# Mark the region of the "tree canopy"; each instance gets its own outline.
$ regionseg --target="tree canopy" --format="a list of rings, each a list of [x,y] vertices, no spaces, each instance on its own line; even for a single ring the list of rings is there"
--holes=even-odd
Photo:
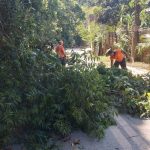
[[[1,32],[3,39],[5,42],[4,38],[13,37],[14,40],[19,40],[16,42],[22,41],[22,42],[29,37],[30,44],[35,46],[41,42],[41,44],[46,40],[50,40],[55,41],[62,38],[67,46],[71,45],[71,44],[75,43],[75,36],[77,36],[76,27],[77,24],[84,18],[84,14],[83,14],[81,9],[78,4],[74,1],[70,1],[64,0],[66,1],[53,0],[49,1],[45,0],[37,0],[39,1],[33,0],[25,0],[19,1],[21,0],[12,1],[2,0],[1,3],[1,13],[0,19],[1,17]],[[17,35],[14,33],[18,33]],[[17,45],[19,44],[18,42]]]

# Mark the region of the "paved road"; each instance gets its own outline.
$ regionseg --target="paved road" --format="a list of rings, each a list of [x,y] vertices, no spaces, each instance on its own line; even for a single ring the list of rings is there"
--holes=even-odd
[[[133,73],[131,74],[137,75],[141,75],[145,74],[149,72],[149,70],[139,68],[128,66],[127,65],[127,69],[131,71]]]
[[[118,125],[109,127],[106,131],[105,137],[103,139],[99,140],[88,136],[82,132],[81,131],[77,131],[71,134],[71,138],[70,140],[66,142],[62,142],[60,148],[61,146],[60,150],[81,150],[79,149],[86,150],[150,150],[150,120],[145,120],[129,117],[131,116],[125,115],[118,115],[120,116],[116,117],[117,124]],[[72,147],[71,145],[73,140],[74,141],[75,140],[78,139],[80,140],[80,144],[78,146]]]

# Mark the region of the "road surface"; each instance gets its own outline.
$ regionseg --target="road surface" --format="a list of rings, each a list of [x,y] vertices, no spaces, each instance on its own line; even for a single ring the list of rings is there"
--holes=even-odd
[[[116,119],[117,124],[116,126],[112,126],[107,129],[106,128],[105,136],[103,139],[99,140],[95,138],[90,137],[84,133],[80,131],[77,131],[71,134],[71,138],[69,141],[65,142],[61,142],[60,146],[60,150],[107,150],[150,150],[150,120],[145,120],[134,118],[128,115],[119,115]],[[80,144],[75,146],[72,146],[72,142],[77,139],[80,140]]]

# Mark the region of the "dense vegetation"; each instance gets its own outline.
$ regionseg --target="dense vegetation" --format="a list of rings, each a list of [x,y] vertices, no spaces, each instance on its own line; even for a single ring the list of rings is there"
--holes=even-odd
[[[2,67],[2,72],[0,76],[3,80],[1,84],[0,115],[1,120],[0,125],[0,142],[2,147],[8,144],[15,143],[23,143],[29,149],[37,149],[40,147],[44,146],[48,139],[52,138],[54,134],[64,136],[69,134],[74,129],[80,128],[92,134],[96,133],[101,138],[103,134],[103,129],[112,123],[113,110],[111,105],[106,96],[102,96],[106,92],[105,83],[99,75],[97,70],[88,68],[83,65],[79,65],[68,68],[62,68],[53,54],[45,54],[44,52],[36,51],[36,54],[32,53],[22,60],[20,60],[20,64],[17,63],[15,67],[9,75]],[[8,66],[6,70],[10,69]]]
[[[141,77],[135,77],[125,71],[107,69],[101,64],[97,69],[93,66],[89,66],[83,61],[77,59],[76,55],[73,55],[69,62],[71,67],[64,67],[60,65],[55,53],[44,46],[50,41],[54,43],[60,39],[64,39],[66,46],[80,45],[82,41],[78,31],[82,19],[84,19],[84,14],[76,1],[60,0],[1,0],[0,5],[0,80],[0,149],[5,148],[10,145],[15,144],[21,144],[29,150],[48,149],[53,149],[53,140],[58,136],[65,136],[75,129],[80,129],[88,133],[102,138],[105,128],[114,123],[113,116],[116,112],[116,109],[123,107],[125,112],[127,108],[131,114],[141,114],[147,118],[150,114],[150,106],[148,92],[150,84],[148,75],[144,79]],[[87,38],[93,41],[93,34]],[[97,1],[91,5],[100,4]],[[51,144],[47,145],[48,139]],[[99,8],[92,12],[97,12]],[[94,28],[98,30],[99,28]]]
[[[1,23],[0,25],[2,42],[1,46],[5,43],[18,47],[22,45],[31,48],[37,47],[40,48],[49,40],[54,43],[58,40],[62,38],[65,42],[65,45],[70,46],[71,46],[76,43],[76,39],[79,40],[79,39],[75,38],[79,35],[76,33],[76,26],[79,22],[81,20],[84,18],[84,14],[78,4],[72,1],[68,2],[67,0],[63,2],[59,0],[54,0],[50,1],[44,0],[29,0],[31,1],[25,0],[1,0],[0,11],[1,17],[0,15]]]
[[[58,135],[63,137],[69,134],[73,129],[80,129],[89,134],[95,135],[99,137],[103,136],[105,128],[114,123],[113,115],[117,113],[117,109],[134,115],[141,115],[144,117],[150,117],[150,107],[148,90],[150,90],[150,80],[148,74],[144,79],[141,77],[136,77],[126,71],[118,69],[109,69],[102,65],[98,66],[98,68],[91,66],[87,66],[86,63],[75,59],[74,55],[69,63],[76,62],[76,64],[72,65],[68,68],[62,67],[54,53],[47,53],[40,51],[33,52],[26,57],[24,61],[20,60],[20,65],[15,71],[10,74],[5,74],[4,68],[0,76],[3,80],[1,83],[0,115],[1,120],[0,125],[0,136],[1,147],[2,147],[16,143],[21,143],[28,149],[37,149],[41,148],[44,149],[48,148],[51,149],[54,145],[46,145],[48,140],[52,140],[56,137],[53,135]],[[24,64],[23,68],[19,68]],[[17,74],[15,74],[16,70]]]
[[[106,66],[103,65],[101,65],[97,68],[100,74],[103,75],[104,78],[103,78],[107,84],[107,93],[110,97],[113,102],[113,106],[115,106],[121,112],[126,112],[130,114],[135,115],[142,117],[150,117],[150,93],[150,74],[147,74],[143,76],[136,76],[132,75],[132,73],[125,70],[115,69],[115,68],[110,70],[110,69],[104,67]]]
[[[129,55],[132,58],[129,60],[133,61],[139,57],[138,54],[141,55],[142,52],[148,49],[149,49],[150,45],[149,42],[149,38],[144,34],[149,34],[149,31],[144,31],[144,29],[148,29],[150,27],[149,23],[150,17],[150,9],[149,11],[150,4],[149,0],[92,0],[94,1],[86,0],[79,0],[79,3],[83,5],[83,7],[82,8],[86,15],[86,21],[80,25],[79,31],[80,35],[84,41],[89,42],[93,48],[95,44],[95,52],[97,48],[98,49],[104,49],[106,48],[101,45],[105,45],[105,40],[109,38],[109,36],[108,38],[109,33],[114,33],[117,35],[115,41],[119,47],[120,47],[127,51]],[[112,46],[107,43],[106,46]],[[93,26],[95,30],[93,32]]]

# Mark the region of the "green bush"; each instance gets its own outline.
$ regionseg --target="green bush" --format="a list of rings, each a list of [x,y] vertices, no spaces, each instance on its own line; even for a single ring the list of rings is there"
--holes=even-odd
[[[97,67],[99,74],[103,75],[103,78],[107,84],[107,93],[110,97],[110,99],[115,107],[121,112],[127,112],[133,115],[138,115],[142,117],[149,117],[150,115],[149,110],[150,112],[148,105],[149,105],[149,101],[146,93],[148,93],[150,89],[149,83],[150,79],[148,74],[144,76],[136,76],[132,75],[132,73],[125,70],[115,68],[111,69],[105,68],[104,64]]]
[[[102,129],[100,134],[96,131],[101,127],[105,128],[106,127],[112,123],[114,110],[105,93],[106,89],[106,84],[98,73],[96,69],[90,69],[81,65],[77,65],[64,70],[64,75],[62,81],[62,88],[64,85],[64,89],[63,93],[65,93],[64,98],[64,109],[67,111],[64,111],[65,115],[63,116],[67,116],[68,120],[70,123],[72,127],[79,128],[87,132],[94,132],[102,136],[103,132],[103,130]]]
[[[76,129],[80,129],[89,134],[101,137],[104,135],[104,129],[113,123],[114,123],[113,115],[116,114],[116,107],[120,112],[122,110],[131,114],[137,114],[146,117],[150,116],[149,98],[148,94],[150,85],[149,75],[142,77],[139,76],[135,77],[129,72],[119,69],[109,69],[102,65],[101,65],[96,68],[93,66],[87,66],[85,62],[79,61],[77,57],[70,58],[70,66],[66,67],[61,66],[56,56],[51,52],[49,53],[36,49],[18,57],[13,60],[12,53],[4,57],[1,61],[1,71],[0,76],[1,80],[0,89],[1,87],[0,96],[0,146],[3,147],[17,143],[22,143],[28,149],[53,149],[54,145],[54,137],[59,136],[63,137],[66,136]],[[48,140],[52,141],[50,145],[46,144]],[[10,58],[14,61],[10,61],[7,58]]]
[[[88,66],[80,61],[77,63],[69,67],[64,67],[60,65],[54,53],[46,53],[39,50],[36,50],[29,52],[25,55],[18,57],[13,63],[2,61],[2,72],[0,73],[0,77],[2,80],[0,96],[0,143],[1,147],[17,143],[22,143],[28,149],[35,149],[44,148],[48,140],[54,138],[54,135],[61,136],[63,137],[71,133],[72,130],[77,129],[81,129],[87,133],[101,137],[103,136],[105,128],[114,123],[113,117],[115,110],[106,93],[107,89],[106,83],[103,78],[94,67]]]
[[[29,150],[32,149],[51,149],[54,145],[52,139],[56,136],[66,136],[74,129],[81,129],[88,133],[95,134],[100,137],[102,136],[105,128],[113,122],[113,118],[114,110],[110,101],[108,101],[105,90],[106,84],[98,73],[94,67],[89,67],[80,61],[75,57],[70,60],[72,67],[65,68],[59,64],[57,57],[51,52],[46,52],[43,50],[46,46],[47,41],[57,42],[55,41],[63,37],[65,42],[71,45],[75,42],[77,35],[75,35],[76,26],[83,17],[80,7],[75,2],[59,1],[48,1],[48,5],[43,3],[43,0],[36,1],[34,0],[29,1],[11,0],[2,0],[0,7],[1,17],[1,22],[0,59],[0,125],[0,149],[7,147],[9,145],[21,143]],[[49,139],[51,140],[52,144],[48,145],[46,144]]]

